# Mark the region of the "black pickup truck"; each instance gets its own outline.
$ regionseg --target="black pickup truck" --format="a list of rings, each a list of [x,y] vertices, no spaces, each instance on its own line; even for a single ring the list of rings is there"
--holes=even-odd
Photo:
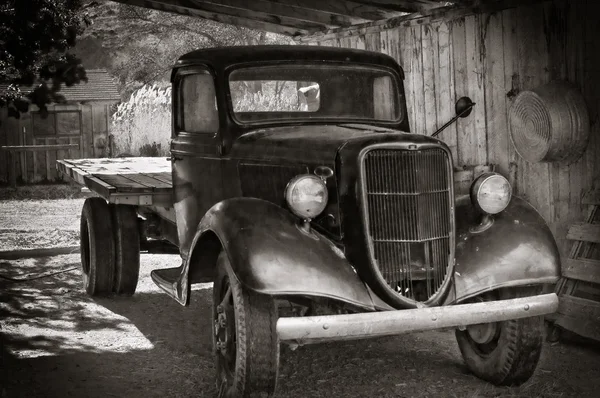
[[[442,328],[456,328],[456,338],[466,364],[477,376],[496,384],[521,384],[534,373],[542,348],[544,315],[557,310],[558,300],[554,293],[543,293],[558,279],[559,257],[554,238],[541,216],[524,200],[513,195],[508,179],[492,171],[475,176],[468,195],[455,195],[453,158],[446,144],[424,131],[410,132],[401,67],[389,56],[375,52],[307,46],[255,46],[197,50],[182,56],[172,70],[172,138],[170,159],[97,159],[60,161],[59,169],[99,195],[85,202],[81,220],[81,248],[85,290],[91,295],[134,294],[138,278],[140,246],[150,234],[178,246],[182,261],[179,268],[154,270],[152,277],[158,286],[184,306],[188,304],[193,283],[213,282],[213,337],[219,395],[228,397],[270,395],[276,390],[280,343],[297,345],[382,336]],[[464,97],[456,103],[457,117],[467,116],[474,104]]]

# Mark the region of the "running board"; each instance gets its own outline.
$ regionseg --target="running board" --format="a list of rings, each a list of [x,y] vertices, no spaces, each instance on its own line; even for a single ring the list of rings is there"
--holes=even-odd
[[[187,279],[184,281],[182,277],[183,264],[179,267],[169,268],[153,270],[151,273],[151,278],[155,284],[175,300],[182,305],[187,305],[188,299]]]

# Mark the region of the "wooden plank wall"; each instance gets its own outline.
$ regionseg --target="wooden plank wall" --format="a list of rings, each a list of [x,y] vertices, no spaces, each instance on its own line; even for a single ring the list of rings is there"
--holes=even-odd
[[[598,117],[600,109],[600,32],[596,16],[600,14],[600,2],[593,0],[552,0],[486,14],[472,15],[446,21],[403,26],[390,30],[324,41],[312,44],[358,48],[384,52],[394,57],[403,66],[406,75],[405,84],[411,129],[417,133],[429,134],[453,116],[455,100],[464,95],[471,97],[477,104],[471,116],[462,120],[438,136],[451,147],[456,167],[492,163],[497,165],[497,170],[511,179],[516,193],[533,204],[552,227],[563,255],[567,253],[568,243],[565,239],[568,226],[585,218],[580,196],[596,182],[600,185],[600,122]],[[585,155],[573,164],[527,163],[516,154],[509,137],[507,112],[518,91],[532,89],[553,79],[566,79],[579,85],[587,103],[591,121],[591,137]]]
[[[54,137],[50,136],[34,137],[32,117],[29,112],[21,115],[20,119],[8,118],[6,108],[0,108],[0,146],[9,145],[44,145],[67,144],[80,144],[80,150],[55,150],[36,152],[22,152],[16,155],[16,163],[17,179],[22,182],[31,183],[62,180],[61,176],[56,171],[56,160],[68,158],[87,158],[98,157],[107,155],[103,145],[106,141],[109,129],[109,105],[105,102],[97,102],[93,103],[62,105],[59,110],[77,110],[81,112],[81,135]],[[9,182],[9,168],[7,154],[0,150],[0,184]],[[54,111],[54,106],[48,106],[49,111]]]

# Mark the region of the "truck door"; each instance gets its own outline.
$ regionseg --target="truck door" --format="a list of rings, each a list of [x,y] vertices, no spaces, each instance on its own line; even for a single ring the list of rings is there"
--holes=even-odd
[[[174,194],[174,206],[176,217],[180,250],[182,257],[186,259],[198,224],[203,216],[210,207],[223,199],[222,178],[222,160],[218,149],[221,144],[222,137],[219,133],[219,122],[215,91],[214,75],[207,69],[195,67],[179,70],[173,81],[173,133],[171,146],[172,175]]]

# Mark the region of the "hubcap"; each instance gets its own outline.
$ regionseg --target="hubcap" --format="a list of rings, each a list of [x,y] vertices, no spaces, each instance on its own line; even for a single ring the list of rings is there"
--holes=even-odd
[[[497,323],[488,323],[484,324],[471,325],[467,327],[467,331],[470,337],[475,343],[480,344],[487,344],[491,342],[495,338],[497,329]]]
[[[466,328],[470,339],[484,351],[486,351],[492,347],[487,346],[498,338],[499,325],[496,321],[492,323],[488,323],[471,325]],[[474,301],[483,302],[493,300],[496,298],[491,292],[482,296],[476,297]]]

